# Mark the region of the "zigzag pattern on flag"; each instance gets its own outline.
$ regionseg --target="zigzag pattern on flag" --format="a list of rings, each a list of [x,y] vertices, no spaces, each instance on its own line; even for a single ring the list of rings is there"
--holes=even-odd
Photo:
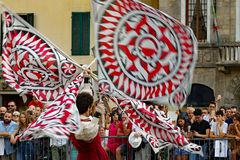
[[[188,151],[201,154],[201,147],[188,142],[186,138],[181,134],[178,128],[176,128],[168,121],[169,119],[163,116],[156,110],[154,106],[147,106],[144,101],[160,104],[167,104],[177,108],[181,107],[185,104],[187,96],[190,92],[190,86],[197,57],[197,41],[192,31],[189,27],[182,24],[175,19],[158,10],[152,8],[136,0],[117,0],[105,1],[93,0],[95,29],[96,29],[95,36],[96,37],[95,46],[96,55],[98,62],[99,87],[102,93],[116,97],[115,103],[128,114],[130,121],[141,129],[144,136],[155,151],[162,147],[170,144]]]
[[[190,91],[190,87],[186,87],[185,83],[189,84],[191,80],[193,69],[195,65],[197,52],[196,53],[197,42],[193,33],[189,27],[183,25],[176,20],[160,11],[154,9],[137,1],[131,0],[115,0],[111,1],[105,1],[104,6],[99,8],[98,12],[94,13],[98,19],[96,24],[97,28],[96,34],[97,40],[95,44],[96,48],[96,54],[99,64],[98,68],[99,74],[99,83],[106,83],[106,79],[110,87],[111,95],[129,97],[144,101],[157,101],[160,103],[169,103],[174,106],[183,106]],[[99,5],[100,1],[93,1]]]
[[[75,103],[77,94],[78,94],[79,87],[81,88],[84,84],[84,79],[81,73],[68,87],[67,87],[64,93],[57,97],[58,98],[48,105],[46,107],[45,111],[41,113],[41,115],[35,121],[30,124],[26,130],[22,133],[21,138],[23,140],[28,140],[34,138],[38,138],[46,136],[57,138],[65,138],[67,139],[70,134],[71,133],[75,133],[80,131],[81,129],[80,117]]]
[[[10,11],[5,9],[3,13],[4,26],[3,39],[3,51],[2,56],[3,60],[2,64],[4,80],[8,83],[9,86],[17,90],[18,93],[23,94],[32,94],[38,99],[43,102],[50,102],[56,99],[60,95],[64,92],[66,86],[67,86],[83,71],[80,67],[64,55],[65,54],[56,48],[47,40],[22,19]]]
[[[56,138],[68,138],[69,133],[75,133],[81,130],[80,118],[75,102],[79,87],[84,81],[83,75],[81,74],[83,70],[80,66],[65,56],[63,52],[58,49],[54,45],[18,16],[5,7],[3,7],[3,18],[4,22],[3,35],[3,47],[2,60],[3,76],[5,81],[20,94],[32,94],[39,100],[46,103],[45,109],[35,121],[31,123],[21,136],[21,140],[43,137],[44,136],[48,136]]]
[[[130,121],[138,127],[138,128],[142,130],[142,133],[153,149],[156,153],[165,146],[165,147],[169,145],[173,145],[176,147],[184,149],[188,151],[188,152],[192,152],[200,154],[202,154],[202,150],[201,146],[196,145],[189,142],[180,131],[180,129],[172,124],[169,120],[169,119],[164,117],[163,115],[159,114],[159,111],[155,109],[155,107],[151,105],[147,105],[144,103],[138,100],[129,99],[121,100],[112,97],[112,100],[127,114]]]

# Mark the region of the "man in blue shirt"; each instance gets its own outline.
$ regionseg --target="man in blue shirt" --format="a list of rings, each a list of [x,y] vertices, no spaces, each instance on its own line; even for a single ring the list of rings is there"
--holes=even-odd
[[[4,140],[4,154],[2,155],[0,155],[0,159],[5,159],[14,160],[16,159],[15,154],[15,150],[14,146],[10,143],[10,135],[14,133],[14,132],[18,127],[17,123],[13,121],[12,120],[12,113],[8,111],[4,114],[4,120],[2,121],[0,121],[0,139]]]

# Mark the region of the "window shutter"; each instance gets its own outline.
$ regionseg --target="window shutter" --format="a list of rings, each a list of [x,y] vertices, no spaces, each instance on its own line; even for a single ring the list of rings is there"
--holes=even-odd
[[[18,14],[18,15],[31,25],[34,26],[34,13],[29,13],[25,14]],[[1,15],[1,28],[0,32],[1,30],[0,37],[0,45],[1,43],[0,51],[0,55],[2,55],[2,47],[3,33],[3,28],[2,13]]]
[[[89,55],[90,51],[90,12],[73,12],[72,15],[72,55]]]

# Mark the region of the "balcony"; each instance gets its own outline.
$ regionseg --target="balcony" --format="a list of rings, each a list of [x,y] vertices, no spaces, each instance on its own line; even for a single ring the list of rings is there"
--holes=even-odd
[[[239,67],[240,65],[240,43],[233,43],[229,44],[223,44],[220,48],[218,56],[218,60],[217,65],[225,67]]]

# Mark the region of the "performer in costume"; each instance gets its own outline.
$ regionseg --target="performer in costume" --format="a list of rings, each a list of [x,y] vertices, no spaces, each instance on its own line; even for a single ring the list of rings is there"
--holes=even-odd
[[[82,92],[77,96],[76,103],[80,115],[81,121],[82,130],[80,133],[72,134],[70,136],[70,140],[71,138],[73,144],[78,151],[78,155],[77,160],[108,160],[108,156],[107,154],[101,145],[101,141],[98,130],[99,128],[98,122],[99,118],[102,115],[98,112],[96,112],[92,118],[91,114],[94,113],[96,105],[95,107],[93,104],[93,98],[90,94],[86,92]]]

